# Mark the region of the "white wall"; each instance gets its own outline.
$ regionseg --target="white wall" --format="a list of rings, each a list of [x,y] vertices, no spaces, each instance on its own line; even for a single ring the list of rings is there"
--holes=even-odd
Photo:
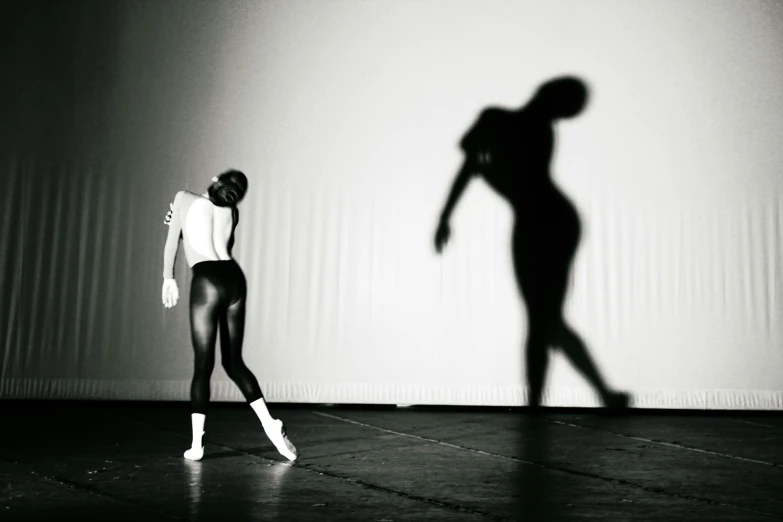
[[[155,398],[186,399],[191,362],[187,310],[187,268],[180,252],[177,274],[184,299],[171,311],[159,305],[165,212],[176,190],[202,190],[213,175],[231,166],[242,169],[251,177],[234,251],[250,282],[245,358],[271,400],[290,401],[524,405],[522,346],[527,326],[514,282],[510,256],[511,210],[479,180],[472,183],[453,217],[454,237],[441,257],[431,247],[436,220],[461,158],[457,142],[484,106],[520,107],[540,83],[564,72],[582,77],[591,87],[591,104],[582,116],[558,125],[553,177],[581,213],[583,232],[566,313],[610,383],[633,392],[642,407],[783,408],[783,353],[781,339],[782,168],[783,5],[778,2],[722,0],[589,1],[305,0],[270,2],[160,2],[73,3],[54,14],[28,10],[15,38],[20,103],[11,108],[20,132],[4,141],[11,188],[3,195],[9,214],[24,217],[3,229],[3,351],[2,396]],[[548,383],[549,405],[595,405],[595,396],[567,362],[555,354]],[[242,398],[220,369],[215,374],[216,399]]]

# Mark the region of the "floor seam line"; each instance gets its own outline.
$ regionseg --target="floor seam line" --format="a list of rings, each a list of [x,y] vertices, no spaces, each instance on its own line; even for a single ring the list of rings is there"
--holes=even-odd
[[[501,522],[513,522],[513,520],[453,504],[446,503],[433,499],[406,494],[392,489],[363,482],[359,480],[340,476],[303,465],[296,465],[290,462],[285,462],[269,458],[262,455],[231,447],[220,443],[204,441],[204,446],[212,446],[244,455],[262,459],[294,468],[339,480],[347,483],[382,492],[410,500],[427,503],[453,511],[457,511],[469,514],[477,515]],[[182,438],[188,437],[178,432],[133,419],[103,412],[99,412],[103,415],[172,434]]]
[[[696,502],[710,504],[771,517],[779,519],[783,519],[780,515],[713,500],[672,493],[662,489],[653,488],[625,480],[606,477],[591,473],[572,470],[556,467],[485,451],[449,443],[435,439],[389,429],[321,412],[313,411],[312,413],[322,416],[372,429],[441,445],[455,449],[466,451],[500,459],[509,460],[538,467],[544,469],[582,476],[624,485],[637,489],[662,495]],[[582,426],[573,425],[577,428]],[[561,422],[559,421],[547,421],[551,422]]]
[[[548,420],[547,422],[578,428],[607,433],[629,439],[669,447],[727,458],[747,462],[781,468],[780,464],[723,453],[703,449],[676,443],[672,443],[639,437],[603,429],[555,420]]]
[[[736,422],[743,423],[758,426],[775,429],[778,426],[752,421],[750,421],[742,419],[728,419]]]
[[[88,484],[83,484],[79,482],[54,475],[39,472],[34,467],[4,458],[6,462],[26,468],[35,476],[51,482],[54,482],[66,487],[73,488],[86,493],[96,495],[100,497],[107,498],[120,503],[132,506],[146,512],[164,516],[179,521],[188,521],[190,518],[185,518],[169,513],[150,508],[142,504],[103,491],[95,486]]]

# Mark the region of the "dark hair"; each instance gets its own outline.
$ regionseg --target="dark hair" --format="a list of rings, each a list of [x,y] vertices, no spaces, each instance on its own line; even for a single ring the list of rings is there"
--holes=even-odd
[[[209,186],[207,193],[212,203],[217,206],[224,207],[235,207],[244,197],[248,187],[248,181],[246,175],[240,171],[231,169],[223,173],[218,176],[218,181]]]
[[[588,89],[584,82],[578,78],[570,76],[564,76],[549,81],[540,86],[536,94],[536,98],[539,105],[544,107],[551,117],[556,118],[567,118],[575,116],[581,112],[587,103],[588,93]]]

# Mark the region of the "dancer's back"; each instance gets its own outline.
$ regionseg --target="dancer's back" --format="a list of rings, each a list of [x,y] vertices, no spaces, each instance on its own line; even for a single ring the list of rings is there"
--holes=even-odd
[[[188,191],[180,191],[174,198],[170,228],[164,251],[164,277],[173,277],[173,269],[180,233],[182,234],[186,259],[190,268],[202,261],[230,260],[238,212],[233,207],[220,207],[215,205],[207,198]]]

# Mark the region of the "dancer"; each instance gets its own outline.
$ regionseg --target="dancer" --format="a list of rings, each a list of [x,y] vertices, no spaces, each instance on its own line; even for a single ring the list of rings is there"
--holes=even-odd
[[[533,408],[539,407],[548,363],[548,345],[558,346],[599,392],[605,405],[612,408],[627,407],[628,395],[611,391],[605,383],[591,359],[583,342],[565,321],[562,310],[566,294],[571,264],[579,240],[580,228],[578,216],[573,206],[551,180],[549,167],[554,143],[554,122],[561,118],[569,118],[581,113],[587,98],[587,89],[579,79],[564,76],[543,84],[530,102],[517,111],[492,108],[483,111],[477,122],[460,142],[466,158],[456,177],[441,215],[435,236],[435,248],[439,254],[450,237],[449,220],[455,205],[473,175],[481,175],[490,186],[512,206],[515,216],[512,243],[512,252],[517,283],[526,307],[528,322],[528,336],[526,344],[526,367],[530,392],[529,403]]]
[[[191,448],[184,452],[185,459],[200,460],[205,452],[202,442],[206,413],[210,395],[210,379],[215,360],[215,344],[219,325],[222,364],[228,376],[235,382],[261,422],[266,434],[281,454],[293,462],[298,456],[297,450],[287,437],[282,421],[271,417],[256,378],[243,362],[241,355],[244,330],[247,285],[243,272],[231,255],[239,213],[236,205],[243,199],[248,187],[248,180],[241,171],[229,170],[214,178],[206,193],[199,195],[185,190],[177,193],[164,222],[170,227],[164,249],[162,301],[166,308],[174,307],[179,297],[178,289],[173,270],[180,239],[182,235],[186,259],[193,272],[190,295],[190,311],[191,335],[195,358],[193,378],[191,383],[192,427],[193,434]]]

